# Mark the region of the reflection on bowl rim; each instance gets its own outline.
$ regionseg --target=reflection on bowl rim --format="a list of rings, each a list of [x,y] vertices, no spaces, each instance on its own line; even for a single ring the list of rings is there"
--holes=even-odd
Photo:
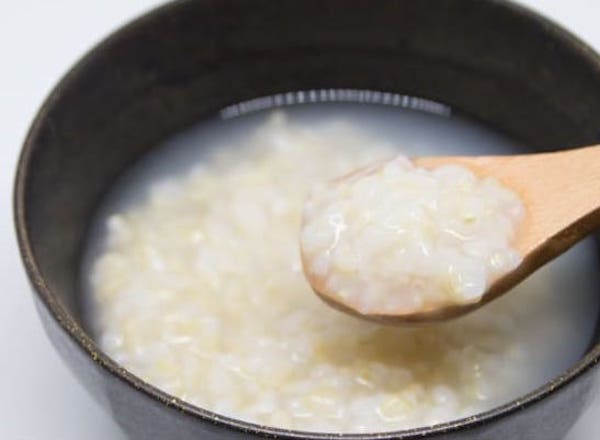
[[[34,256],[25,221],[25,183],[28,179],[29,165],[35,141],[51,104],[68,88],[71,77],[75,77],[86,61],[92,58],[113,40],[132,33],[150,17],[176,7],[181,1],[175,1],[153,9],[117,30],[87,53],[61,80],[46,99],[36,116],[27,135],[18,162],[13,197],[15,225],[20,253],[29,279],[37,295],[60,326],[94,362],[111,374],[149,397],[183,413],[225,428],[258,435],[295,439],[348,440],[383,439],[387,438],[412,439],[455,432],[480,426],[515,413],[544,399],[600,364],[600,342],[596,343],[581,360],[558,376],[534,390],[507,403],[476,415],[439,424],[398,431],[388,431],[373,433],[324,433],[275,428],[224,416],[191,404],[164,392],[133,374],[105,354],[67,311],[62,307],[46,284]],[[507,0],[493,0],[499,5],[538,24],[553,33],[556,38],[561,39],[584,58],[594,62],[600,70],[600,57],[587,45],[557,24],[525,7]]]

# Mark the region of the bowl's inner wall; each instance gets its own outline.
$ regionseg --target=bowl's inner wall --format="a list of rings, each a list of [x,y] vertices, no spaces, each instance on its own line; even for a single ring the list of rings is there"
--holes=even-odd
[[[71,315],[82,325],[79,307],[79,255],[86,228],[101,195],[125,167],[162,139],[233,103],[282,92],[326,88],[349,88],[396,92],[438,100],[477,117],[540,150],[592,144],[600,140],[600,77],[596,60],[565,44],[566,37],[532,19],[512,14],[506,5],[478,0],[402,0],[378,2],[376,8],[370,0],[348,2],[344,0],[228,1],[187,1],[158,15],[148,16],[104,44],[75,68],[56,90],[40,114],[28,140],[33,146],[25,180],[26,224],[35,257],[48,286]]]

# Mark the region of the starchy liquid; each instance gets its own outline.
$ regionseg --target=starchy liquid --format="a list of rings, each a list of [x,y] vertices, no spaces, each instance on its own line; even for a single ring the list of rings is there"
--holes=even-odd
[[[467,120],[384,106],[346,103],[295,106],[280,112],[261,112],[230,119],[208,121],[173,139],[141,161],[116,184],[94,222],[82,272],[88,294],[87,317],[103,350],[135,375],[180,399],[226,416],[276,427],[329,432],[380,432],[434,424],[479,413],[528,392],[574,363],[590,343],[598,313],[596,248],[591,240],[584,241],[502,298],[465,317],[448,323],[414,328],[387,327],[353,318],[330,308],[314,295],[302,272],[299,243],[302,207],[308,191],[316,182],[342,175],[357,167],[399,154],[419,156],[430,154],[501,154],[519,151],[519,145]]]

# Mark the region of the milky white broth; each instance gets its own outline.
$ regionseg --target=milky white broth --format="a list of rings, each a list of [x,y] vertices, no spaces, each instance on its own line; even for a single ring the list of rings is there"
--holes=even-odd
[[[332,177],[375,156],[399,152],[408,156],[467,154],[510,154],[523,151],[518,144],[468,120],[379,105],[345,104],[310,104],[285,108],[285,118],[273,126],[272,112],[265,111],[226,120],[209,120],[175,137],[142,160],[116,183],[93,222],[82,273],[87,294],[86,314],[97,340],[108,354],[138,376],[173,395],[223,415],[277,427],[330,432],[379,432],[439,423],[477,413],[527,393],[572,365],[584,352],[592,338],[598,311],[596,246],[588,239],[540,270],[506,296],[468,316],[446,324],[409,329],[380,326],[349,317],[328,307],[315,296],[300,271],[298,237],[303,197],[318,176]],[[291,142],[291,160],[269,147],[273,137]],[[239,200],[251,202],[237,211],[223,199]],[[255,163],[265,167],[262,175],[251,170]],[[204,236],[193,228],[202,226],[213,235]],[[241,183],[246,192],[241,196],[232,182]],[[263,217],[266,207],[281,216]],[[300,149],[303,137],[317,137]],[[257,208],[256,216],[243,214]],[[263,157],[255,152],[258,141]]]

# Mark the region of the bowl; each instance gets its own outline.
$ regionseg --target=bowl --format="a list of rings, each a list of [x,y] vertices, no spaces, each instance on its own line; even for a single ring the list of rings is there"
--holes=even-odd
[[[73,67],[51,93],[32,124],[19,161],[15,189],[15,220],[22,258],[35,294],[36,306],[51,341],[74,374],[132,438],[181,439],[216,438],[349,439],[438,439],[513,438],[549,440],[562,438],[590,400],[598,381],[600,351],[599,336],[575,366],[531,393],[485,413],[444,424],[393,433],[349,435],[298,432],[267,427],[228,418],[178,400],[139,379],[102,352],[91,336],[81,311],[80,262],[83,241],[96,206],[113,181],[145,152],[172,134],[237,103],[288,92],[327,89],[364,90],[399,93],[444,103],[525,142],[533,150],[551,150],[600,142],[600,59],[592,50],[558,26],[520,6],[501,0],[361,0],[350,2],[343,0],[205,0],[175,2],[154,10],[110,36]]]

